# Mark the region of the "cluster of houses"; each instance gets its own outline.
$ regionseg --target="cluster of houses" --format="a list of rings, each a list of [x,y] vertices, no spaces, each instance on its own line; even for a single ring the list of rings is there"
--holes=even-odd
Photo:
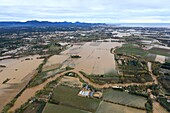
[[[102,98],[103,95],[102,92],[97,91],[97,92],[92,91],[87,84],[86,86],[82,88],[80,92],[79,91],[78,96],[85,97],[89,97],[94,98],[92,97],[98,98]]]

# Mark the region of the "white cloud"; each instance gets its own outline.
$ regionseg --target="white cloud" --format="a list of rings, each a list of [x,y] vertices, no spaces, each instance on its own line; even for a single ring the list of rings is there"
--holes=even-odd
[[[11,20],[17,20],[19,21],[35,19],[39,20],[60,21],[75,21],[96,22],[105,22],[107,23],[126,22],[169,22],[170,18],[170,7],[169,0],[135,0],[0,0],[0,21]]]

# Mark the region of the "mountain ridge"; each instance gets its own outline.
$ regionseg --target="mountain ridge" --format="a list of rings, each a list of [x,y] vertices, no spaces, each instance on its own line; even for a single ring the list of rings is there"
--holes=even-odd
[[[62,22],[58,22],[42,21],[33,20],[24,22],[16,21],[0,21],[0,27],[46,27],[50,26],[48,27],[63,26],[88,26],[103,25],[107,25],[104,23],[93,23],[77,22],[68,22],[66,21]]]

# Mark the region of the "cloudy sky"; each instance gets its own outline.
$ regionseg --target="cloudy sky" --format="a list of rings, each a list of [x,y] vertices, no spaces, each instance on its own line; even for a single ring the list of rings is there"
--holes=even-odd
[[[30,20],[51,21],[69,21],[73,22],[77,21],[86,22],[90,22],[111,23],[170,23],[170,0],[0,0],[0,21],[25,21]]]

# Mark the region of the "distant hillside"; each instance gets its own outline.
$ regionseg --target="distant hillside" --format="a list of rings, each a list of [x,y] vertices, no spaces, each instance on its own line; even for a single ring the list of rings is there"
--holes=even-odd
[[[103,23],[88,23],[74,22],[76,23],[68,22],[56,22],[42,21],[32,20],[34,21],[20,22],[0,22],[0,26],[1,28],[4,27],[63,27],[61,26],[68,27],[87,27],[99,25],[107,25]]]

